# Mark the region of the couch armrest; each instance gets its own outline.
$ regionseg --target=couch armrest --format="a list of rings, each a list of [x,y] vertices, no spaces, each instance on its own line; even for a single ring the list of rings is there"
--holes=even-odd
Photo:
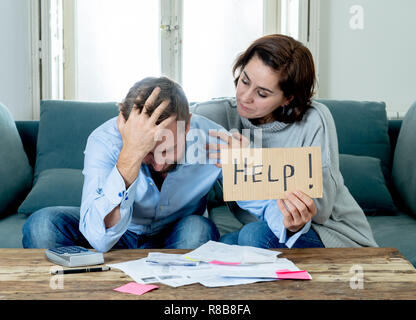
[[[397,119],[394,120],[389,120],[388,123],[388,132],[390,140],[391,149],[392,153],[392,158],[393,156],[396,145],[398,136],[401,128],[402,122],[402,120]]]
[[[39,121],[15,121],[17,129],[21,138],[23,146],[29,160],[30,165],[34,168],[35,163],[36,159],[36,148],[38,131],[39,125]]]

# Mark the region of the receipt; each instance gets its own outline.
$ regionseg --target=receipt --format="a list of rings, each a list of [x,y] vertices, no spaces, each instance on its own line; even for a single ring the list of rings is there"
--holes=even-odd
[[[182,256],[193,261],[197,261],[210,262],[214,261],[218,264],[220,262],[227,264],[233,263],[234,264],[255,264],[276,262],[277,256],[282,252],[248,246],[230,245],[214,241],[209,241],[196,249]]]

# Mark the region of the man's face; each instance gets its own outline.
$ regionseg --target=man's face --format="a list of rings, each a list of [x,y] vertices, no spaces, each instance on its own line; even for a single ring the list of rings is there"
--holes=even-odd
[[[186,141],[186,134],[189,130],[190,126],[190,119],[187,125],[185,125],[185,121],[174,121],[165,129],[163,129],[160,139],[156,144],[152,151],[145,156],[143,163],[153,168],[153,170],[162,173],[166,173],[171,170],[178,161],[184,157]]]

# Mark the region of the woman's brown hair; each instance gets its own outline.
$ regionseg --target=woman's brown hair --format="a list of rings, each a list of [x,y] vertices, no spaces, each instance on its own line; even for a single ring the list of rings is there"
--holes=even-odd
[[[288,106],[282,107],[277,106],[273,114],[276,121],[291,123],[301,120],[305,112],[311,105],[311,100],[314,93],[314,88],[316,79],[313,58],[308,48],[298,41],[288,36],[276,34],[267,35],[256,40],[237,58],[232,70],[235,78],[234,82],[236,87],[242,71],[249,61],[256,55],[263,61],[263,63],[279,73],[280,79],[278,86],[283,92],[284,96],[288,99],[293,98]],[[239,74],[235,77],[237,70]]]

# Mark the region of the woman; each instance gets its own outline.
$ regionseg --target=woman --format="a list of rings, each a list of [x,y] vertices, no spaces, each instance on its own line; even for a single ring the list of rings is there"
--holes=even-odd
[[[255,41],[238,57],[233,68],[236,90],[236,97],[227,101],[198,104],[193,108],[193,112],[204,116],[220,124],[228,130],[262,129],[262,148],[270,148],[320,146],[322,151],[323,197],[318,199],[312,199],[300,191],[287,194],[286,200],[277,200],[276,214],[283,215],[282,223],[287,233],[282,235],[287,239],[279,239],[280,235],[275,233],[266,215],[261,215],[243,202],[238,202],[239,206],[257,216],[258,220],[245,225],[237,232],[226,234],[220,240],[224,242],[263,247],[341,247],[377,246],[366,218],[363,212],[345,186],[339,168],[338,142],[334,122],[330,112],[326,106],[312,100],[315,81],[315,70],[312,56],[309,50],[299,42],[290,37],[282,35],[267,35]],[[242,136],[237,134],[233,138],[243,144],[250,143]],[[297,233],[296,241],[291,243],[287,240]],[[230,146],[236,141],[226,141]]]

